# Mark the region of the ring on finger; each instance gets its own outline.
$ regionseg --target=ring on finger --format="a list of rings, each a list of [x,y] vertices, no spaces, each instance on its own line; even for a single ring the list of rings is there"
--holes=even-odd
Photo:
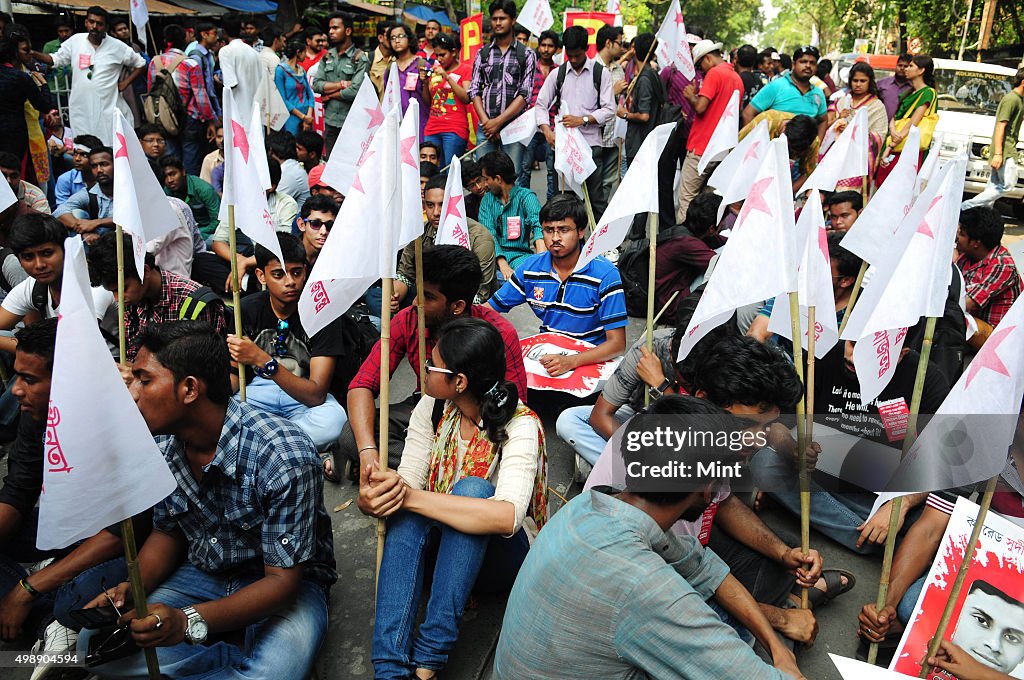
[[[159,629],[162,627],[163,623],[162,618],[159,614],[155,613],[151,614],[157,619],[157,622],[155,626],[155,629]]]

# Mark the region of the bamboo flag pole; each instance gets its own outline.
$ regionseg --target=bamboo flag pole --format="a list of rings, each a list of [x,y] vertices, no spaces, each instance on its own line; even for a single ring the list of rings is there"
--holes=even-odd
[[[240,339],[243,334],[240,301],[240,284],[237,260],[237,239],[234,212],[234,205],[229,204],[228,208],[230,265],[230,271],[232,294],[233,316],[235,333]],[[239,397],[242,402],[246,402],[246,377],[244,364],[238,362]]]
[[[839,335],[841,336],[849,320],[856,302],[858,298],[860,290],[862,286],[864,277],[868,268],[868,263],[863,260],[850,295],[839,330]]]
[[[944,607],[936,632],[929,643],[927,656],[922,662],[918,678],[926,678],[931,670],[926,658],[936,657],[947,627],[951,620],[952,614],[966,579],[992,500],[997,481],[1000,477],[996,475],[989,480],[983,494],[979,512],[967,545],[951,591]]]
[[[464,160],[468,157],[473,154],[477,151],[477,147],[472,148],[457,158],[461,161],[460,162]],[[448,170],[451,166],[451,161],[449,164],[439,170],[439,174],[442,174]]]
[[[803,399],[799,399],[796,405],[797,438],[801,507],[801,549],[805,554],[809,552],[809,519],[810,507],[809,484],[806,466],[807,426],[807,410]],[[801,382],[806,385],[803,364],[802,331],[800,317],[798,294],[796,291],[788,292],[789,298],[793,344],[793,352],[794,364]],[[801,608],[809,609],[809,589],[801,588]],[[805,388],[805,397],[810,393],[809,388]],[[809,318],[809,330],[811,321]]]
[[[647,307],[646,344],[647,352],[653,352],[653,343],[654,321],[656,258],[659,213],[651,212],[648,215],[649,263]],[[649,404],[650,400],[649,390],[644,390],[644,397],[645,406]]]
[[[808,554],[810,549],[810,515],[811,511],[810,480],[810,475],[806,465],[806,448],[813,439],[815,379],[815,370],[816,320],[815,316],[816,308],[811,305],[808,309],[808,339],[806,385],[806,418],[805,447],[800,451],[803,458],[800,475],[801,527],[801,547],[804,554]],[[809,590],[805,588],[801,595],[802,605],[804,598],[808,598],[809,606]]]
[[[590,198],[588,189],[585,180],[582,186],[582,188],[587,216],[591,232],[596,229],[596,221]]]
[[[385,471],[388,467],[389,429],[390,391],[390,339],[391,312],[390,301],[393,291],[393,278],[382,278],[382,298],[384,302],[382,306],[381,329],[380,385],[379,400],[380,405],[378,459],[380,468]],[[380,518],[377,523],[376,577],[379,581],[379,573],[382,560],[386,533],[386,519]],[[422,268],[417,268],[418,273]]]
[[[928,316],[925,327],[925,333],[915,379],[907,424],[907,429],[904,437],[901,458],[906,456],[916,437],[916,426],[933,339],[937,318]],[[884,608],[888,595],[896,535],[899,529],[899,518],[902,513],[903,497],[899,496],[891,501],[889,524],[883,556],[883,561],[878,594],[876,600],[876,613]],[[875,664],[878,652],[878,643],[870,643],[867,659],[868,664]]]
[[[415,240],[414,253],[415,279],[416,291],[419,365],[418,366],[420,390],[424,389],[426,378],[426,349],[425,324],[423,266],[423,235]]]
[[[680,292],[678,290],[673,292],[673,293],[654,317],[652,326],[658,323],[663,314],[664,314],[672,303],[678,296]],[[638,340],[636,344],[639,344],[645,340],[649,333],[645,330],[645,331]]]
[[[132,517],[121,521],[122,541],[133,601],[138,618],[142,619],[148,617],[148,608],[145,590],[140,571]],[[124,294],[125,290],[124,267],[125,269],[124,233],[120,224],[116,224],[117,285],[119,357],[122,368],[127,366],[127,354]],[[145,657],[150,680],[160,680],[161,676],[155,648],[145,648]]]

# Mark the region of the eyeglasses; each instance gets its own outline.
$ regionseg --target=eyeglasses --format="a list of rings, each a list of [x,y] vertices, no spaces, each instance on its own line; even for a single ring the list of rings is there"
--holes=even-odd
[[[425,361],[425,368],[430,372],[442,373],[444,374],[455,375],[455,372],[446,368],[439,367],[435,366],[431,358],[428,357]]]
[[[820,55],[819,49],[811,45],[807,45],[799,48],[794,51],[793,56],[794,61],[802,56],[809,54],[813,56],[817,59]]]
[[[277,327],[277,332],[274,345],[275,353],[280,357],[286,356],[288,349],[287,341],[288,337],[289,324],[288,320],[278,320]]]
[[[317,218],[307,220],[307,223],[313,230],[318,231],[322,228],[325,228],[329,232],[335,224],[335,220],[329,220],[325,221]]]
[[[542,233],[546,235],[555,235],[556,233],[561,236],[565,236],[577,230],[574,227],[562,226],[560,227],[542,227]]]
[[[399,39],[408,41],[411,38],[406,34],[400,34],[391,36],[391,41],[399,40]]]

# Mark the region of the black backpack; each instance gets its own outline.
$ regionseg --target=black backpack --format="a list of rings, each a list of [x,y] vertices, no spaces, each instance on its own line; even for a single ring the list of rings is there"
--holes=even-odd
[[[145,100],[143,107],[143,116],[146,122],[158,125],[170,136],[176,136],[183,130],[186,114],[185,108],[178,87],[173,80],[173,73],[187,57],[182,54],[167,62],[162,55],[155,57],[158,61],[158,69],[153,78],[152,86]]]
[[[632,317],[645,318],[647,314],[650,242],[648,238],[627,241],[620,255],[617,265],[620,273],[625,299],[627,314]],[[657,244],[661,244],[682,236],[694,236],[684,225],[676,225],[658,233]]]
[[[372,322],[366,303],[359,302],[339,318],[342,328],[342,350],[337,358],[331,392],[337,397],[346,395],[349,385],[379,339],[380,333]]]
[[[560,108],[562,88],[567,74],[568,64],[567,62],[558,67],[556,78],[555,95],[552,101],[551,110],[557,114]],[[601,63],[595,61],[593,71],[592,69],[594,87],[598,95],[598,109],[601,105],[600,97],[601,91],[601,82],[604,68]]]

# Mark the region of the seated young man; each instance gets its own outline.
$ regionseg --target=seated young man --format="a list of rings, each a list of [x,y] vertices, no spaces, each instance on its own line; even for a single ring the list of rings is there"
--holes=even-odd
[[[142,123],[135,131],[150,166],[158,180],[163,181],[163,174],[160,162],[167,152],[167,142],[165,133],[160,126],[149,123]]]
[[[519,338],[514,327],[502,316],[486,305],[475,305],[471,302],[479,289],[481,277],[480,264],[473,252],[460,246],[443,245],[432,248],[423,253],[424,309],[426,333],[425,345],[428,354],[434,350],[436,332],[444,323],[452,319],[469,316],[482,319],[493,325],[501,334],[505,344],[506,380],[514,382],[520,395],[527,395],[526,378]],[[349,422],[341,434],[340,449],[350,461],[359,460],[364,466],[377,457],[379,412],[373,403],[379,393],[381,377],[379,341],[368,356],[349,386],[347,400]],[[400,403],[390,405],[389,467],[397,469],[405,442],[405,430],[422,388],[420,384],[417,312],[411,305],[397,313],[391,321],[389,370],[392,375],[403,359],[407,359],[416,376],[416,386],[413,396]]]
[[[68,229],[82,235],[86,243],[91,245],[101,234],[114,230],[113,213],[114,172],[113,157],[113,150],[109,147],[100,146],[91,150],[89,154],[89,165],[95,181],[91,188],[79,190],[54,211],[53,215]]]
[[[166,195],[180,199],[190,207],[197,225],[204,239],[210,238],[216,229],[220,206],[220,198],[211,185],[196,176],[186,174],[184,164],[180,158],[172,156],[165,156],[160,159],[161,181]]]
[[[252,378],[246,389],[246,400],[251,405],[290,420],[307,434],[320,451],[336,441],[347,418],[343,408],[329,392],[334,376],[337,357],[344,349],[342,321],[340,317],[310,338],[303,329],[298,311],[298,302],[309,270],[304,249],[298,238],[289,234],[279,234],[278,238],[284,262],[262,245],[256,245],[256,276],[265,290],[246,297],[242,302],[242,323],[245,337],[228,334],[228,346],[232,360],[247,367],[247,378]],[[329,479],[334,477],[333,470],[327,470]]]
[[[19,331],[14,367],[16,379],[11,389],[22,410],[17,439],[8,457],[7,474],[0,489],[0,619],[0,636],[9,641],[26,636],[42,641],[36,649],[57,652],[74,648],[78,626],[67,616],[70,610],[81,606],[104,584],[116,583],[128,577],[120,538],[120,525],[115,525],[66,550],[42,551],[35,548],[38,518],[36,504],[42,489],[44,466],[44,445],[58,320],[51,318],[35,322]],[[136,536],[143,541],[149,530],[148,514],[135,520]],[[53,562],[30,575],[21,564],[37,562],[54,557]]]
[[[226,327],[224,304],[216,294],[196,282],[157,268],[152,254],[147,253],[141,276],[136,272],[130,235],[122,234],[125,251],[124,278],[125,325],[128,362],[134,361],[143,332],[149,326],[183,319],[203,321],[210,324],[219,334],[224,335]],[[116,231],[102,236],[88,251],[87,256],[91,282],[116,294],[118,273]]]
[[[690,293],[694,281],[705,274],[717,248],[724,245],[724,240],[718,237],[717,211],[722,199],[713,192],[707,191],[698,194],[689,204],[685,224],[668,228],[663,235],[659,233],[656,257],[655,303],[657,309],[664,308],[663,319],[674,319],[679,305]],[[675,300],[669,304],[673,294],[677,294]]]
[[[486,302],[496,288],[495,250],[493,237],[485,227],[474,219],[467,218],[469,241],[469,247],[477,257],[481,264],[482,278],[480,287],[474,300],[477,305]],[[447,179],[445,175],[435,175],[427,181],[424,188],[423,205],[427,220],[423,236],[423,249],[432,248],[440,224]],[[415,244],[409,244],[403,249],[394,285],[394,292],[392,298],[392,312],[397,312],[400,303],[415,287]]]
[[[310,194],[307,171],[297,159],[296,138],[288,132],[282,130],[271,133],[267,139],[267,145],[271,158],[279,163],[281,168],[281,178],[277,185],[277,191],[290,197],[296,202],[297,209],[301,210],[303,203],[309,198]]]
[[[1003,218],[994,208],[978,207],[961,211],[956,241],[958,256],[956,264],[962,271],[966,285],[966,302],[967,312],[992,327],[996,326],[1021,293],[1021,279],[1012,256],[1001,243],[1004,232]]]
[[[681,678],[802,678],[792,652],[783,644],[753,598],[712,551],[705,550],[693,536],[677,536],[670,528],[679,520],[698,521],[714,498],[720,480],[709,480],[703,490],[670,492],[629,487],[614,496],[592,490],[583,492],[554,515],[532,545],[510,594],[495,655],[495,679],[506,680],[525,678],[561,680],[572,667],[572,676],[596,679],[636,677]],[[722,410],[705,401],[690,397],[666,396],[654,405],[654,412],[721,417]],[[771,654],[774,668],[761,660],[707,603],[713,597],[717,606],[752,632]]]
[[[304,203],[296,222],[305,254],[306,262],[311,270],[315,263],[335,222],[340,206],[326,195],[314,194]]]
[[[322,176],[326,165],[322,164],[312,168],[309,172],[308,178],[310,193],[311,196],[323,195],[340,205],[344,202],[345,197],[338,191],[324,182]]]
[[[8,331],[24,320],[30,323],[41,318],[56,317],[60,302],[64,256],[64,242],[68,233],[63,225],[53,217],[39,213],[35,213],[16,218],[8,239],[8,245],[18,257],[28,277],[12,288],[0,305],[0,330]],[[102,318],[114,301],[112,294],[101,288],[97,287],[92,289],[94,309],[98,318]],[[0,351],[14,352],[16,345],[14,338],[0,334]]]
[[[213,123],[215,149],[208,153],[204,158],[202,162],[199,177],[211,185],[217,192],[219,196],[222,193],[223,185],[223,170],[224,160],[223,145],[224,141],[223,124],[219,119]],[[219,174],[219,180],[215,180],[215,174]],[[220,173],[215,173],[216,169]]]
[[[437,144],[428,141],[420,144],[419,157],[420,162],[427,162],[432,163],[437,166],[439,166],[440,153]]]
[[[845,233],[853,226],[863,209],[863,195],[858,191],[836,191],[824,198],[823,202],[826,213],[826,226],[829,231]]]
[[[72,159],[73,167],[59,176],[56,181],[54,192],[56,206],[60,206],[77,191],[90,188],[95,181],[92,175],[88,160],[91,149],[101,147],[103,142],[93,135],[79,135],[74,138],[74,146],[72,152]]]
[[[502,151],[492,151],[481,158],[480,165],[486,190],[481,199],[476,219],[489,230],[494,238],[498,269],[503,279],[508,280],[514,271],[529,257],[544,250],[545,244],[539,216],[541,207],[536,195],[530,189],[516,186],[516,171],[512,159]],[[581,228],[587,227],[585,219]],[[464,182],[472,181],[464,177]]]
[[[482,169],[479,163],[470,157],[462,162],[462,180],[464,192],[464,203],[466,207],[467,219],[479,220],[479,210],[483,197],[488,193],[486,181],[482,175]]]
[[[7,152],[0,152],[0,171],[10,186],[17,200],[32,210],[50,215],[51,209],[45,193],[38,187],[22,179],[22,163],[14,154]]]
[[[574,271],[581,253],[587,226],[586,210],[582,201],[573,194],[562,194],[554,197],[541,209],[540,214],[545,251],[525,258],[489,302],[490,306],[503,313],[526,301],[541,322],[540,332],[554,332],[597,345],[592,349],[572,355],[544,355],[539,361],[551,376],[556,377],[584,365],[600,363],[621,355],[625,349],[625,328],[628,322],[620,275],[616,267],[600,255],[578,272]]]
[[[150,616],[136,620],[134,610],[124,613],[136,643],[156,647],[162,675],[175,677],[224,674],[266,678],[303,678],[309,673],[328,626],[329,587],[336,579],[331,523],[322,501],[323,481],[319,458],[310,439],[292,422],[231,399],[229,356],[224,339],[204,322],[183,321],[147,327],[142,336],[130,390],[152,433],[156,436],[179,487],[153,509],[153,531],[139,549],[139,565],[148,600]],[[98,670],[105,677],[139,677],[147,674],[142,652],[105,664]],[[127,581],[96,597],[89,606],[106,606],[108,596],[121,611],[130,610]],[[245,636],[244,648],[222,638],[221,634],[241,632]],[[83,630],[78,644],[84,650],[95,631]]]
[[[296,159],[303,167],[307,173],[311,172],[315,167],[321,165],[322,161],[324,142],[323,137],[318,133],[312,130],[301,130],[294,136],[296,153]]]

